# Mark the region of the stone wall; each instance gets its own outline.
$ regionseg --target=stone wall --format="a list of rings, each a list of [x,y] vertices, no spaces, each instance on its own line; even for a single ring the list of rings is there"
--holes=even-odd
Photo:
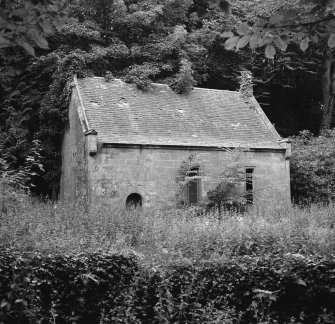
[[[88,157],[88,166],[91,203],[95,204],[110,205],[117,201],[125,204],[127,196],[133,193],[139,193],[143,198],[143,206],[172,205],[176,204],[176,194],[178,190],[178,175],[182,162],[192,154],[197,154],[200,160],[201,180],[201,197],[203,201],[207,201],[207,192],[216,182],[220,173],[224,170],[231,161],[230,154],[222,150],[201,150],[154,147],[127,146],[121,147],[100,147],[98,154],[92,157]],[[251,151],[244,153],[239,163],[245,167],[254,168],[254,188],[255,202],[259,205],[269,205],[269,203],[276,205],[290,202],[289,160],[285,160],[285,150],[274,152],[255,152]]]
[[[60,200],[73,201],[79,199],[87,200],[88,187],[87,164],[87,157],[85,139],[83,127],[79,117],[77,109],[80,104],[79,102],[78,93],[74,87],[72,94],[69,110],[69,121],[64,135],[62,149],[62,171],[60,189]]]

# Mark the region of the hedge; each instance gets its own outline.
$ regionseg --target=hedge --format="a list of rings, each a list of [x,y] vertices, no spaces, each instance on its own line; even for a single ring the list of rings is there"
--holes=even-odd
[[[0,323],[92,323],[236,323],[299,323],[333,323],[335,310],[335,258],[326,260],[315,256],[308,257],[297,254],[276,255],[260,257],[242,257],[206,263],[177,262],[163,266],[140,265],[134,256],[93,254],[71,255],[43,255],[36,253],[25,254],[11,251],[0,252]]]

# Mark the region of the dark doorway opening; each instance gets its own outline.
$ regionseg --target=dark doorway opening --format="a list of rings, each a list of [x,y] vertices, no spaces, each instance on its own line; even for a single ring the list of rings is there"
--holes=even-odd
[[[129,195],[126,200],[126,207],[129,208],[133,207],[134,208],[141,207],[142,205],[142,196],[140,194],[136,193],[133,193]]]

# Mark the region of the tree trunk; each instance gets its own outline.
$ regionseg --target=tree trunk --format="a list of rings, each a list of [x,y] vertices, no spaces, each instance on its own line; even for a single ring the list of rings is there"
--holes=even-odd
[[[335,69],[333,49],[327,48],[323,64],[322,87],[323,103],[323,107],[322,118],[320,128],[320,133],[322,133],[330,128],[333,114],[334,110],[335,88]]]

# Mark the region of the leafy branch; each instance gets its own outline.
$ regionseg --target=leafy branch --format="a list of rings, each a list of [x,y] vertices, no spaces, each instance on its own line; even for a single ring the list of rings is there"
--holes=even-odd
[[[22,48],[28,53],[33,56],[35,56],[35,51],[34,47],[45,49],[49,48],[48,42],[45,36],[46,35],[54,30],[58,30],[66,23],[74,21],[64,14],[64,9],[60,2],[53,3],[51,0],[42,0],[32,1],[34,0],[16,1],[6,0],[1,2],[0,7],[0,48],[5,48],[14,46],[18,46]]]
[[[311,10],[303,15],[308,17],[297,23],[295,22],[301,14],[297,9],[293,8],[283,10],[275,15],[265,18],[258,19],[252,27],[245,23],[241,23],[236,27],[236,32],[230,31],[224,32],[222,35],[223,38],[227,38],[224,44],[226,50],[231,50],[235,49],[237,51],[249,45],[251,50],[264,47],[265,49],[265,56],[271,60],[275,57],[277,49],[285,51],[290,43],[299,43],[301,51],[305,52],[309,46],[309,42],[317,43],[321,40],[327,39],[328,48],[335,48],[335,18],[332,12],[326,11],[327,15],[325,16],[324,4],[321,8],[321,3],[316,3]],[[303,4],[317,1],[305,0]],[[311,18],[319,15],[320,19],[313,19]]]

